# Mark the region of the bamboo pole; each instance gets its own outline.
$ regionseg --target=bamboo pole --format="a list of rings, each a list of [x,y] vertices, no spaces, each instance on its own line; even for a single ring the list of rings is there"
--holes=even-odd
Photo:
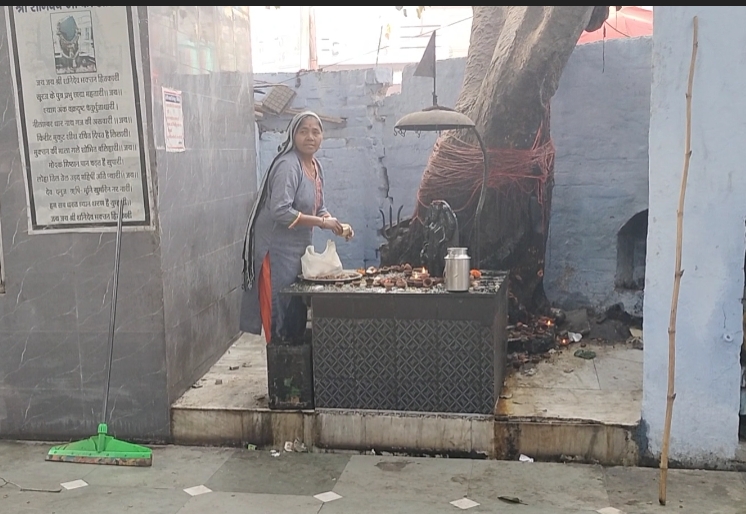
[[[659,492],[659,504],[666,506],[668,461],[673,405],[675,398],[675,372],[676,332],[677,310],[681,279],[683,275],[682,262],[683,218],[686,188],[691,157],[691,121],[693,81],[698,47],[698,19],[696,15],[693,19],[693,30],[692,51],[686,96],[686,127],[684,161],[677,214],[677,232],[674,281],[668,332],[668,339],[669,347],[667,397],[664,431],[661,452]]]

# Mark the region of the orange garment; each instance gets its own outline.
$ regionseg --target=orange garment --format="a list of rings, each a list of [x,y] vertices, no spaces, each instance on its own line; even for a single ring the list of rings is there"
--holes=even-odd
[[[267,345],[270,343],[272,334],[272,299],[271,270],[269,253],[267,253],[263,260],[258,282],[258,291],[260,311],[260,315]],[[315,188],[315,201],[314,214],[318,212],[322,202],[323,192],[321,178],[315,160],[313,166],[315,173],[313,177],[303,165],[304,172],[308,178],[314,182]],[[299,213],[297,219],[287,228],[291,229],[295,227],[300,220],[301,213]],[[330,216],[327,212],[323,217],[328,217]]]
[[[263,260],[259,277],[258,290],[260,310],[260,314],[265,335],[266,343],[270,343],[272,331],[272,291],[271,280],[270,257],[268,251]]]

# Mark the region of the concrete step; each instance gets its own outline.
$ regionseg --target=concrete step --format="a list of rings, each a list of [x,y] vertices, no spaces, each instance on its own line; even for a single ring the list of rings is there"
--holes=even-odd
[[[633,465],[637,463],[638,453],[635,437],[637,427],[555,419],[536,420],[501,418],[479,415],[433,414],[407,412],[319,409],[311,411],[281,411],[259,408],[251,410],[208,408],[176,408],[172,408],[172,435],[175,443],[185,445],[245,446],[251,443],[261,448],[282,448],[286,441],[301,440],[309,447],[327,451],[387,452],[417,455],[440,455],[514,460],[523,454],[542,461],[564,460],[600,463],[606,465]]]

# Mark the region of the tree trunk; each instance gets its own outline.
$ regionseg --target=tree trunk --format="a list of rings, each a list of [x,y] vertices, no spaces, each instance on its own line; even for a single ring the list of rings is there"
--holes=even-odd
[[[490,154],[490,187],[480,219],[480,260],[482,269],[510,270],[514,308],[522,306],[532,312],[541,311],[548,307],[543,288],[543,273],[553,181],[553,150],[550,146],[548,116],[550,100],[556,91],[561,74],[584,29],[599,29],[608,14],[608,6],[474,6],[470,44],[462,89],[455,108],[474,120]],[[446,200],[457,213],[462,246],[467,245],[473,258],[475,253],[475,233],[473,221],[476,205],[474,192],[482,182],[482,160],[473,131],[450,131],[442,134],[435,146],[418,193],[419,205],[414,219],[409,222],[406,236],[394,241],[381,250],[383,264],[406,261],[418,262],[423,239],[423,225],[417,220],[424,217],[424,209],[434,200]],[[445,182],[457,173],[457,184],[465,182],[475,187],[468,194],[461,188],[448,187]],[[506,176],[502,167],[507,166],[508,154],[519,162],[526,155],[525,163],[512,169],[510,178]],[[542,160],[528,160],[528,153],[538,145],[542,146],[546,155]]]

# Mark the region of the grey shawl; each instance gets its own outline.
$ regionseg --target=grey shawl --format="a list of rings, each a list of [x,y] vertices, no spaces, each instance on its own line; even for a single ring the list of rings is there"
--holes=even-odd
[[[254,260],[254,243],[255,239],[254,232],[255,222],[257,214],[263,205],[268,191],[269,177],[280,157],[294,150],[294,138],[300,124],[306,117],[311,116],[316,118],[323,131],[323,125],[318,115],[311,111],[305,111],[294,116],[288,126],[285,139],[278,147],[278,153],[273,159],[267,171],[262,178],[260,185],[258,189],[258,194],[253,206],[248,222],[244,244],[243,253],[243,289],[248,290],[252,288],[255,279]]]

